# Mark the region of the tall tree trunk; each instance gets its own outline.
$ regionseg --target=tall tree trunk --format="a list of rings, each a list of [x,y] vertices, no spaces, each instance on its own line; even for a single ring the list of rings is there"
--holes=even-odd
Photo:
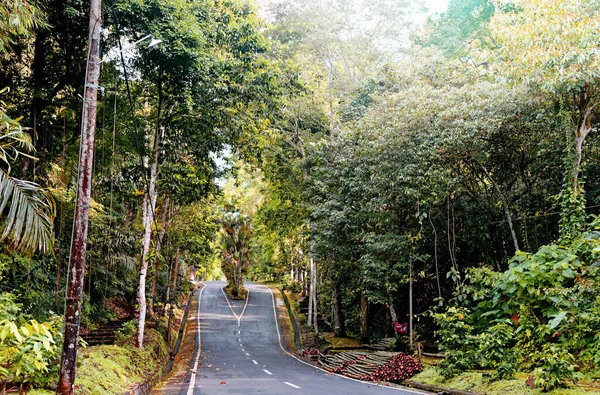
[[[295,279],[295,275],[293,257],[293,247],[290,251],[290,260],[289,258],[290,266],[290,280],[293,282]]]
[[[317,293],[317,270],[316,263],[311,253],[310,268],[310,280],[309,321],[309,326],[312,326],[315,332],[318,333],[318,313],[316,293]]]
[[[314,294],[315,290],[315,282],[313,277],[314,265],[314,259],[311,253],[310,262],[309,285],[309,295],[308,316],[308,326],[311,327],[313,326]]]
[[[172,287],[174,295],[176,294],[177,284],[177,278],[179,267],[179,255],[181,249],[177,248],[175,258],[172,284],[167,277],[168,286],[167,291],[167,298],[169,305],[168,327],[167,336],[167,344],[170,344],[171,338],[171,324],[174,313],[173,303],[169,300],[170,295],[169,291]]]
[[[161,129],[161,114],[163,101],[162,88],[160,81],[158,87],[158,97],[157,116],[153,147],[153,154],[148,185],[148,192],[145,199],[147,203],[146,210],[146,218],[144,222],[145,227],[142,246],[142,260],[137,298],[139,305],[138,332],[136,341],[136,345],[140,350],[143,345],[147,306],[146,299],[146,280],[148,265],[148,254],[150,247],[152,232],[152,227],[157,196],[156,189],[156,185],[158,174],[158,165]]]
[[[491,174],[483,164],[479,163],[485,174],[492,184],[500,200],[501,200],[504,212],[509,228],[515,249],[515,251],[519,251],[520,249],[516,233],[513,226],[512,219],[512,215],[511,215],[507,200],[506,200],[504,195],[497,184],[493,178]]]
[[[360,337],[361,343],[366,344],[369,342],[368,329],[368,299],[364,290],[361,294],[361,320]]]
[[[340,288],[338,283],[335,280],[332,284],[332,289],[334,318],[334,335],[337,337],[346,337],[345,318],[343,313],[342,304],[342,299],[340,293]]]
[[[172,282],[172,289],[174,294],[176,295],[177,285],[177,281],[179,269],[180,251],[179,247],[178,249],[177,247],[176,253],[174,266]]]
[[[440,281],[439,273],[438,260],[437,254],[438,238],[437,231],[431,217],[431,210],[429,210],[429,214],[428,217],[433,230],[434,236],[434,262],[436,275],[436,279],[438,291],[438,296],[441,300],[442,297]],[[390,304],[391,302],[391,296],[390,298]]]
[[[71,270],[69,278],[66,302],[64,338],[58,387],[58,392],[63,395],[70,395],[74,393],[74,389],[80,322],[81,304],[86,258],[86,248],[89,219],[89,208],[91,196],[95,125],[96,121],[97,89],[100,70],[100,45],[102,18],[102,11],[101,0],[91,0],[90,7],[89,34],[89,50],[88,55],[83,110],[83,116],[79,162],[79,173],[75,214],[73,224],[73,238],[71,244],[70,264]]]
[[[158,279],[158,275],[160,267],[160,261],[159,259],[162,247],[162,243],[167,230],[167,223],[166,218],[169,205],[169,198],[165,198],[161,215],[161,227],[156,247],[155,258],[153,265],[153,280],[151,288],[150,297],[148,301],[148,311],[150,315],[154,315],[154,307],[153,303],[156,297],[156,290]]]
[[[583,157],[583,145],[587,136],[592,130],[591,116],[594,105],[590,105],[592,96],[591,89],[588,83],[585,83],[580,93],[575,98],[575,103],[577,107],[579,115],[579,119],[577,121],[577,127],[575,131],[575,160],[572,177],[573,181],[573,190],[576,195],[579,189],[579,185],[578,181]]]
[[[175,265],[177,264],[177,261],[179,257],[179,249],[178,247],[172,267],[169,263],[169,265],[167,275],[167,287],[165,297],[165,305],[170,305],[171,301],[171,297],[172,285],[171,281],[169,278]],[[167,313],[166,309],[165,311],[165,315]]]
[[[457,262],[455,254],[455,243],[452,241],[455,240],[454,220],[453,209],[452,212],[452,226],[451,223],[451,212],[450,195],[447,198],[447,238],[448,244],[449,254],[451,261],[452,266],[455,271],[458,277],[458,269]],[[456,281],[458,286],[459,282],[460,284],[460,279],[457,277]]]
[[[398,322],[398,319],[397,314],[395,309],[391,292],[388,290],[388,302],[390,318],[392,322]],[[392,333],[397,336],[396,331],[395,333],[395,328],[392,328]]]

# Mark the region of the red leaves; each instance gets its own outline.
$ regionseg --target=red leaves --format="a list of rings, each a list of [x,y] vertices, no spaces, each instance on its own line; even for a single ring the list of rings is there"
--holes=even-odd
[[[398,381],[407,379],[422,371],[424,367],[412,357],[401,353],[392,358],[390,361],[380,366],[370,374],[362,376],[360,380],[379,381]]]

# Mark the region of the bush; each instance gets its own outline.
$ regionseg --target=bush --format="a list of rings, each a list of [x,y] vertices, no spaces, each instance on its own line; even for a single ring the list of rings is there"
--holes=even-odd
[[[127,322],[122,325],[116,333],[117,341],[118,343],[122,343],[127,341],[137,334],[138,328],[138,320],[134,319]]]
[[[245,299],[247,290],[243,287],[239,288],[233,284],[228,284],[225,288],[225,290],[231,298],[236,299]]]
[[[283,283],[282,287],[283,291],[289,291],[292,293],[296,294],[300,294],[302,291],[302,283],[298,281],[294,280],[288,280]]]
[[[577,381],[573,356],[563,349],[551,344],[547,344],[543,350],[534,357],[538,362],[538,367],[533,371],[536,387],[539,387],[546,391],[561,387],[566,387],[568,384],[567,380],[573,382]]]
[[[581,369],[594,370],[600,361],[600,343],[597,336],[600,331],[600,298],[596,295],[600,285],[600,219],[596,218],[579,237],[569,238],[569,245],[559,244],[543,246],[534,254],[518,252],[510,262],[509,269],[501,273],[494,272],[488,268],[475,268],[467,271],[464,284],[457,289],[453,305],[446,307],[444,311],[433,315],[439,327],[437,334],[442,348],[447,350],[446,359],[438,367],[439,373],[448,378],[473,368],[495,369],[494,379],[510,378],[517,369],[533,370],[537,386],[545,390],[567,385],[576,380],[574,355],[578,356]]]
[[[44,386],[50,382],[57,381],[57,369],[60,352],[59,348],[62,343],[62,336],[60,330],[62,322],[58,317],[50,321],[42,323],[32,320],[21,325],[17,324],[15,321],[5,320],[0,321],[0,386],[10,383],[27,385]]]

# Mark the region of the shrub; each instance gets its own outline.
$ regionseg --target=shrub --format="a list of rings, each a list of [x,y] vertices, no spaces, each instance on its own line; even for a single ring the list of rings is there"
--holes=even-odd
[[[464,284],[457,289],[452,305],[446,307],[444,311],[433,315],[439,327],[437,333],[441,347],[447,351],[447,358],[438,367],[439,373],[448,378],[472,368],[496,369],[493,379],[509,378],[518,369],[534,370],[537,386],[545,390],[567,385],[576,380],[574,354],[579,358],[578,363],[582,369],[594,370],[600,361],[600,344],[598,336],[600,329],[600,297],[596,296],[600,285],[600,219],[596,218],[588,227],[588,231],[576,237],[561,240],[562,244],[544,245],[535,254],[518,252],[510,262],[509,269],[501,273],[494,272],[488,268],[475,268],[467,271]]]
[[[573,356],[563,349],[551,344],[547,344],[542,351],[535,356],[539,366],[533,371],[536,387],[539,387],[546,391],[561,387],[566,387],[569,381],[573,382],[577,380],[577,375],[575,372],[575,368]]]
[[[133,319],[127,322],[122,325],[116,333],[117,338],[117,342],[122,343],[127,341],[137,334],[138,328],[138,320]]]
[[[59,347],[62,342],[60,331],[61,321],[58,317],[51,321],[40,323],[34,320],[18,325],[15,321],[5,320],[0,321],[0,383],[4,385],[9,382],[17,384],[44,386],[49,382],[56,380],[56,370],[51,370],[57,366],[60,353]]]

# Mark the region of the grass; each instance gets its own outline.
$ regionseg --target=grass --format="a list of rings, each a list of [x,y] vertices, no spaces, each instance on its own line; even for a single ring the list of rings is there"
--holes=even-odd
[[[558,389],[548,392],[544,392],[539,389],[532,389],[524,384],[529,374],[521,373],[517,373],[514,379],[507,380],[491,381],[482,375],[486,372],[473,371],[464,373],[451,379],[446,380],[436,371],[435,367],[429,366],[422,372],[411,379],[412,381],[449,388],[475,392],[488,395],[505,395],[509,394],[530,395],[540,395],[544,394],[559,395],[569,395],[600,394],[600,387],[597,383],[581,381],[571,388],[563,389]]]
[[[359,348],[364,346],[357,340],[349,337],[335,337],[333,332],[326,332],[324,336],[327,343],[329,343],[329,348],[334,350],[337,349],[341,349],[353,347]]]

